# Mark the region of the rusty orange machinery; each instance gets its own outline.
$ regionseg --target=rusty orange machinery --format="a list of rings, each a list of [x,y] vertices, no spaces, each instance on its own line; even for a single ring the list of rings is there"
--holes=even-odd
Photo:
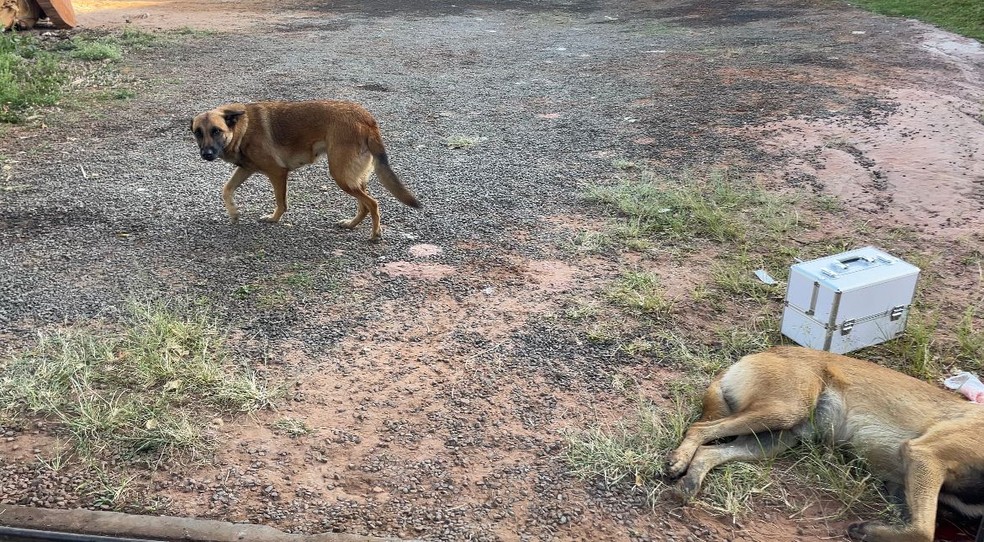
[[[32,29],[40,19],[48,18],[53,26],[57,28],[72,28],[76,26],[77,22],[71,0],[0,0],[0,26],[4,31],[12,28],[23,29]]]

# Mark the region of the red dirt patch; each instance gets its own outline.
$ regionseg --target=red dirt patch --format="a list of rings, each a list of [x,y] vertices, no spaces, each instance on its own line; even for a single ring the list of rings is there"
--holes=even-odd
[[[381,270],[391,276],[397,276],[429,281],[436,280],[449,276],[455,273],[454,268],[441,264],[398,261],[384,264]]]

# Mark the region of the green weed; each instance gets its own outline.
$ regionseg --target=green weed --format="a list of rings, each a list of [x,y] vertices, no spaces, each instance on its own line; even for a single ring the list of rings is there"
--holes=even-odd
[[[779,291],[776,287],[767,285],[758,279],[753,272],[762,265],[750,260],[747,255],[736,254],[721,259],[711,265],[711,278],[713,285],[729,299],[742,298],[758,303],[763,303]]]
[[[109,70],[109,67],[84,67],[86,63],[119,60],[126,51],[143,49],[158,43],[159,39],[156,35],[132,29],[126,29],[118,34],[97,35],[90,33],[80,33],[67,40],[50,43],[42,43],[30,36],[7,33],[0,34],[0,123],[20,123],[30,119],[36,110],[58,104],[74,106],[87,102],[87,93],[96,89],[92,97],[98,101],[129,99],[135,95],[130,89],[98,90],[104,83],[106,72],[97,75],[93,70]],[[74,91],[65,93],[69,79],[85,82],[81,85],[73,84]]]
[[[803,488],[808,488],[821,498],[839,503],[839,509],[832,512],[830,516],[837,517],[850,512],[866,515],[885,515],[886,519],[899,512],[882,490],[883,482],[872,475],[867,464],[862,460],[841,449],[832,448],[825,444],[813,441],[804,441],[780,457],[793,463],[783,470],[788,480]]]
[[[13,123],[23,122],[31,110],[38,107],[55,105],[62,94],[62,89],[67,81],[67,77],[55,56],[41,49],[33,37],[2,33],[0,37],[0,122]]]
[[[673,307],[673,302],[665,297],[659,283],[658,275],[650,272],[627,272],[608,289],[607,296],[615,303],[644,313],[659,319],[669,316]]]
[[[984,365],[984,330],[980,329],[978,323],[977,308],[970,305],[964,312],[956,327],[955,333],[957,342],[957,359],[971,363],[973,369],[979,370]]]
[[[571,240],[571,247],[575,253],[600,253],[612,246],[613,242],[612,236],[606,233],[593,231],[579,231]]]
[[[312,432],[307,426],[304,421],[289,417],[285,417],[275,421],[271,424],[271,428],[277,433],[286,435],[293,438],[307,434]]]
[[[910,18],[915,18],[980,41],[984,41],[984,4],[976,0],[857,0],[860,6],[875,12],[891,16]]]
[[[93,96],[96,100],[103,101],[122,101],[131,99],[136,96],[136,92],[131,89],[124,88],[112,89],[114,90],[101,91],[94,93]]]
[[[226,347],[224,337],[211,317],[203,309],[186,309],[179,312],[168,306],[155,303],[129,302],[120,329],[67,329],[40,335],[37,347],[5,362],[0,380],[0,402],[5,419],[19,420],[39,415],[53,422],[67,435],[76,452],[83,457],[117,457],[155,462],[180,455],[196,457],[208,453],[212,444],[207,422],[218,414],[251,411],[271,405],[282,391],[268,385],[251,370],[234,361]]]
[[[109,472],[101,468],[93,468],[90,472],[90,478],[82,489],[87,489],[95,506],[102,509],[119,510],[123,509],[134,489],[131,484],[137,478],[135,475],[125,476]]]
[[[201,37],[214,36],[217,32],[210,30],[205,30],[197,29],[190,27],[186,26],[175,29],[171,32],[175,35],[182,36],[190,36]]]
[[[624,239],[657,238],[663,241],[689,241],[697,237],[721,243],[735,243],[744,244],[777,238],[797,225],[798,217],[791,211],[788,199],[766,192],[747,180],[734,177],[726,171],[713,172],[705,178],[684,177],[680,178],[660,177],[644,169],[640,174],[621,179],[615,186],[592,186],[583,194],[587,200],[613,206],[626,218],[627,224],[620,227],[620,237]]]
[[[138,50],[157,46],[162,44],[162,39],[160,35],[125,26],[121,33],[117,35],[110,35],[106,40],[126,48]]]
[[[815,198],[814,203],[814,207],[820,211],[829,214],[833,214],[841,212],[844,210],[844,205],[839,199],[834,196],[824,194]]]
[[[678,444],[688,424],[694,420],[696,415],[695,406],[682,400],[677,402],[668,410],[658,408],[640,400],[635,419],[630,423],[621,423],[607,431],[597,427],[580,433],[565,433],[568,446],[566,457],[573,474],[586,479],[600,477],[608,487],[614,487],[627,481],[631,486],[644,488],[655,499],[668,488],[661,480],[666,453]]]
[[[886,363],[903,372],[920,379],[929,381],[940,375],[942,370],[938,363],[938,355],[942,348],[937,342],[938,316],[923,310],[918,307],[910,307],[905,331],[902,336],[894,340],[875,347],[874,351],[884,351],[888,352]]]
[[[250,297],[255,294],[259,290],[258,286],[250,284],[243,284],[236,289],[232,294],[232,297],[239,299],[246,299]]]
[[[79,40],[75,46],[68,55],[72,58],[89,61],[112,60],[119,60],[122,56],[122,51],[119,46],[111,43],[92,41]]]

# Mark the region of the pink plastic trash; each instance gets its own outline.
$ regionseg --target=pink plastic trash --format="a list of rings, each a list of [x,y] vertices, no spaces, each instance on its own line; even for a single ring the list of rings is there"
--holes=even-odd
[[[944,380],[944,384],[947,388],[956,390],[972,401],[977,403],[984,404],[984,385],[975,374],[963,371],[955,375]]]

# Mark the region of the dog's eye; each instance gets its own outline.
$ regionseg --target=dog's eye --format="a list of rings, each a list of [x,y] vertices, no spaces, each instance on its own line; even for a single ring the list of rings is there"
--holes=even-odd
[[[196,128],[194,131],[194,135],[198,138],[202,138],[203,134],[202,130],[200,128]]]
[[[221,131],[217,128],[213,128],[211,131],[212,138],[213,137],[217,137],[220,135]]]

